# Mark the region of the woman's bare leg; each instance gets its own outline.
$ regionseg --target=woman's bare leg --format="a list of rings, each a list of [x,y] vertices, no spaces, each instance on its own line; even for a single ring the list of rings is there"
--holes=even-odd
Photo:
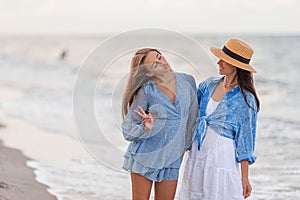
[[[174,200],[176,191],[177,183],[179,181],[175,180],[165,180],[161,182],[155,182],[155,200]]]
[[[152,181],[136,173],[131,172],[132,190],[132,200],[149,200],[152,186]]]

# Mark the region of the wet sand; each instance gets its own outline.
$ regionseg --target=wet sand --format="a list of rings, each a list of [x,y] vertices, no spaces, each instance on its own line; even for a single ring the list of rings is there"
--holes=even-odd
[[[32,169],[26,166],[26,161],[29,160],[21,151],[6,147],[3,144],[0,140],[0,200],[31,200],[35,199],[52,200],[57,199],[47,191],[47,187],[45,185],[38,183],[35,179],[35,175]]]

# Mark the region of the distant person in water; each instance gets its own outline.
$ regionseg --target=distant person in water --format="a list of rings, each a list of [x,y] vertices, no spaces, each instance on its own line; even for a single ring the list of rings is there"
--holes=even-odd
[[[153,183],[154,181],[155,199],[168,200],[173,200],[175,195],[180,166],[182,161],[182,156],[185,150],[190,147],[196,133],[193,129],[198,112],[198,103],[196,95],[196,84],[194,78],[190,75],[183,73],[174,72],[165,58],[158,50],[149,48],[144,48],[137,51],[132,59],[129,77],[126,90],[124,91],[122,110],[124,120],[122,124],[123,137],[130,142],[129,146],[124,156],[123,168],[130,172],[132,185],[132,200],[149,199]]]
[[[5,128],[6,126],[4,124],[0,123],[0,128]]]
[[[63,49],[60,54],[60,59],[63,60],[65,59],[68,53],[69,52],[65,49]]]
[[[256,93],[252,73],[256,72],[254,68],[249,64],[253,54],[253,49],[245,43],[236,39],[229,39],[222,49],[212,47],[211,51],[215,56],[219,58],[218,64],[220,77],[215,78],[211,77],[200,83],[197,93],[200,109],[198,123],[197,139],[193,144],[184,170],[184,174],[180,194],[180,200],[187,200],[191,199],[204,200],[241,200],[250,196],[252,188],[248,176],[248,166],[254,163],[257,158],[253,155],[255,144],[256,132],[257,114],[260,108],[260,102]],[[239,168],[239,167],[241,167],[241,174]]]

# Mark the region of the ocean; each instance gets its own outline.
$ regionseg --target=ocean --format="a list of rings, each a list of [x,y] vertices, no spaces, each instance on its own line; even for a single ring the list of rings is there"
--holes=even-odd
[[[130,60],[135,49],[130,47],[125,51],[112,59],[103,61],[104,57],[108,58],[120,49],[126,49],[126,44],[118,41],[111,46],[105,46],[107,40],[112,38],[107,36],[0,36],[0,85],[21,91],[23,95],[15,100],[0,103],[2,110],[9,116],[23,119],[41,129],[49,131],[54,134],[64,134],[75,140],[80,141],[91,157],[81,157],[75,154],[68,164],[31,160],[27,164],[34,169],[37,176],[37,180],[49,186],[49,191],[62,200],[131,199],[130,179],[129,174],[121,169],[123,154],[128,144],[123,138],[120,126],[122,120],[121,115],[121,98],[130,64]],[[254,75],[255,84],[261,103],[261,110],[259,114],[255,153],[257,160],[255,164],[250,167],[250,179],[253,189],[250,199],[298,199],[300,194],[300,107],[297,103],[300,99],[299,87],[300,61],[297,50],[300,49],[300,36],[269,36],[241,35],[237,37],[247,42],[254,48],[255,52],[251,63],[258,73]],[[217,75],[217,60],[209,52],[209,46],[221,47],[230,36],[202,36],[194,35],[189,37],[203,49],[201,51],[182,41],[168,43],[164,36],[156,35],[156,43],[152,46],[160,49],[175,70],[189,73],[195,76],[198,83],[209,75]],[[131,37],[128,42],[139,44],[143,44],[145,37]],[[64,58],[60,57],[64,50],[66,54]],[[200,62],[188,62],[194,59]],[[91,109],[92,113],[88,113],[86,109]],[[185,51],[179,51],[183,46]],[[166,44],[162,48],[159,44]]]

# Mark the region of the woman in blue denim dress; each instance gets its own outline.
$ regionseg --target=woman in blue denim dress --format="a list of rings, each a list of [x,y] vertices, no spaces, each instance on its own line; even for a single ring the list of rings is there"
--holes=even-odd
[[[130,172],[132,185],[132,199],[149,199],[153,182],[155,189],[155,199],[173,200],[175,195],[180,165],[181,165],[183,152],[190,146],[196,133],[193,129],[198,113],[198,103],[196,95],[196,85],[193,77],[187,74],[174,72],[162,54],[156,49],[145,48],[137,51],[132,59],[129,77],[126,89],[123,98],[122,112],[124,120],[122,124],[122,131],[125,139],[131,142],[124,156],[123,168]]]
[[[199,84],[197,94],[200,105],[200,110],[198,122],[197,140],[193,143],[184,171],[182,185],[179,196],[181,200],[240,200],[249,197],[252,189],[248,177],[248,165],[254,163],[256,158],[253,154],[255,145],[257,114],[260,103],[255,90],[252,74],[256,70],[249,63],[253,53],[252,47],[241,41],[236,39],[229,39],[222,49],[215,48],[211,48],[212,53],[220,59],[218,62],[220,78],[209,78]]]

